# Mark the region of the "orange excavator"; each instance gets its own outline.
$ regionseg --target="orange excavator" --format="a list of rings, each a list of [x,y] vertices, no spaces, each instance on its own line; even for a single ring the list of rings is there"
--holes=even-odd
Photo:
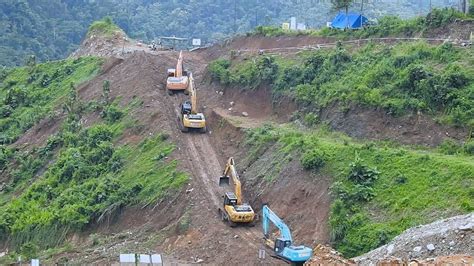
[[[169,95],[171,95],[176,91],[184,91],[185,95],[189,93],[187,89],[188,89],[189,81],[188,74],[186,70],[184,70],[183,61],[183,55],[182,51],[180,51],[176,67],[175,69],[168,69],[167,72],[167,77],[166,88]]]

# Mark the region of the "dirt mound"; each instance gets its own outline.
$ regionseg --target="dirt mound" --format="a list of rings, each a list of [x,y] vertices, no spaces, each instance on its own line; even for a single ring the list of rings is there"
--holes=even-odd
[[[451,256],[457,254],[474,254],[474,213],[466,215],[458,216],[442,220],[429,224],[412,228],[407,230],[388,244],[374,250],[361,256],[354,258],[355,261],[362,265],[370,265],[390,257],[395,257],[400,258],[405,261],[414,260],[424,260],[438,256]]]
[[[313,255],[310,260],[305,263],[305,265],[310,266],[315,265],[313,266],[322,265],[356,265],[354,261],[346,259],[339,253],[330,247],[325,245],[317,245],[313,250]]]
[[[147,46],[147,45],[135,40],[131,39],[121,30],[119,31],[115,31],[112,35],[108,35],[98,34],[92,33],[86,36],[77,50],[69,56],[74,58],[84,56],[96,56],[109,58],[112,57],[118,57],[122,58],[135,52],[142,51],[146,51],[152,54],[158,54],[158,51],[152,52]]]
[[[70,55],[70,57],[93,56],[107,57],[111,57],[121,55],[122,51],[121,47],[128,46],[130,45],[130,41],[126,34],[122,31],[115,31],[111,36],[107,36],[102,34],[96,34],[92,33],[87,35],[83,41],[78,49]]]
[[[424,260],[419,261],[415,260],[410,261],[409,265],[411,266],[415,266],[420,265],[420,266],[437,265],[473,265],[474,263],[474,258],[473,256],[461,255],[455,255],[453,256],[444,256],[435,258],[431,258]]]

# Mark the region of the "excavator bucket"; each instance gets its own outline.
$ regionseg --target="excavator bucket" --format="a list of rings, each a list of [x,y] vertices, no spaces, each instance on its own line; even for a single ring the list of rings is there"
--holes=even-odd
[[[219,186],[229,186],[230,184],[230,177],[228,176],[222,176],[220,177],[219,178]]]

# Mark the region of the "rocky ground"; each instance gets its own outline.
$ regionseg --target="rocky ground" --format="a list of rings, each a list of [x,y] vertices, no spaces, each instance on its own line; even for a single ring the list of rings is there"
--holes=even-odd
[[[355,262],[353,260],[345,259],[340,253],[333,249],[329,246],[323,245],[317,245],[313,250],[313,255],[311,259],[304,264],[308,266],[325,265],[329,264],[334,265],[355,265]]]
[[[362,265],[371,265],[375,264],[381,260],[391,260],[398,258],[404,261],[408,261],[415,260],[429,262],[435,262],[435,257],[442,256],[451,256],[452,260],[461,258],[463,256],[452,256],[456,254],[461,254],[474,255],[474,213],[459,216],[437,221],[433,223],[412,228],[409,229],[397,237],[390,243],[361,256],[354,258],[356,262]],[[474,264],[474,257],[464,256],[466,259],[470,259]],[[448,257],[437,259],[449,259]]]

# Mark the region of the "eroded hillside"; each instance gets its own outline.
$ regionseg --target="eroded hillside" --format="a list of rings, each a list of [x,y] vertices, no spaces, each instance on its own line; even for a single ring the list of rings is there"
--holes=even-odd
[[[281,262],[268,256],[265,260],[258,259],[258,249],[264,249],[261,226],[231,228],[220,220],[217,210],[222,204],[223,189],[217,184],[228,156],[234,156],[244,185],[244,198],[259,213],[262,203],[268,203],[291,227],[295,242],[313,247],[319,244],[331,244],[348,256],[355,256],[387,243],[407,228],[449,216],[472,212],[472,193],[474,170],[470,137],[470,108],[464,109],[457,121],[430,97],[429,85],[443,86],[451,81],[449,89],[463,95],[446,94],[447,103],[467,107],[472,100],[472,49],[450,44],[408,43],[342,44],[324,47],[336,40],[302,37],[286,37],[281,46],[302,47],[301,52],[264,50],[265,37],[249,37],[221,46],[184,53],[186,68],[192,71],[198,88],[199,109],[205,113],[208,123],[208,134],[182,133],[178,127],[181,103],[189,97],[182,94],[167,95],[165,90],[166,70],[176,65],[177,51],[148,51],[131,43],[126,45],[127,53],[120,53],[121,42],[101,42],[97,44],[114,53],[96,53],[101,56],[118,54],[120,58],[82,58],[25,67],[3,73],[1,95],[5,99],[1,134],[8,136],[1,147],[0,235],[2,252],[8,250],[0,262],[13,262],[19,253],[27,257],[39,257],[45,262],[115,263],[120,253],[162,253],[168,261],[181,263],[252,264]],[[86,53],[94,56],[94,38],[88,38]],[[315,52],[308,45],[316,47],[319,41],[322,46]],[[242,53],[234,52],[239,47],[248,47]],[[413,87],[425,95],[412,94]],[[404,85],[405,91],[397,91],[399,85]]]

